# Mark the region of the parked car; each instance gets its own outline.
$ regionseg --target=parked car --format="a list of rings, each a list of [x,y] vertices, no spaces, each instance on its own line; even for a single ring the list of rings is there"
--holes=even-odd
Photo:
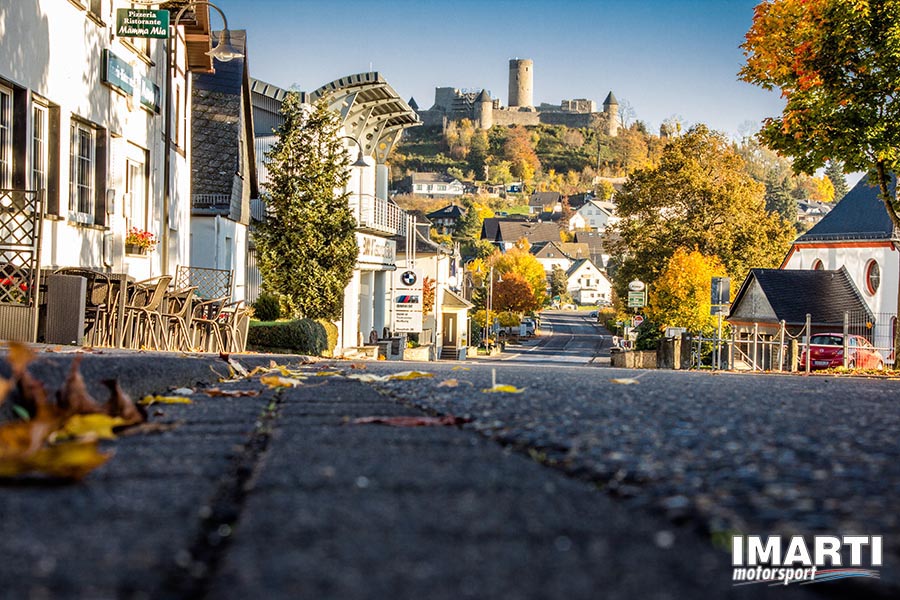
[[[824,333],[813,335],[810,339],[810,352],[811,358],[810,369],[823,369],[843,366],[844,362],[843,348],[844,344],[844,338],[842,333]],[[852,368],[875,369],[884,369],[885,360],[879,351],[874,348],[868,340],[858,335],[849,335],[848,340],[848,367]],[[800,357],[800,368],[805,370],[807,360],[805,344]]]
[[[589,318],[598,318],[599,313],[595,310],[589,312],[588,315]]]

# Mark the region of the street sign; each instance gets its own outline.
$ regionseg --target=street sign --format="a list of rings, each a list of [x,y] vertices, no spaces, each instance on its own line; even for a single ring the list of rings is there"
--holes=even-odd
[[[645,285],[642,281],[638,280],[632,280],[628,285],[629,290],[637,292],[645,290]]]
[[[728,306],[730,302],[730,278],[726,277],[711,277],[711,304],[710,315],[724,314],[728,314]]]
[[[155,10],[127,8],[117,9],[116,18],[116,35],[121,37],[140,38],[151,38],[166,39],[169,35],[169,10]]]
[[[422,331],[423,321],[423,282],[419,272],[407,269],[394,271],[393,305],[391,329],[394,333],[418,333]]]
[[[628,300],[627,305],[631,308],[638,308],[646,306],[646,290],[642,291],[628,291]]]
[[[644,321],[644,317],[641,315],[636,315],[632,318],[633,326],[635,328],[640,326]]]

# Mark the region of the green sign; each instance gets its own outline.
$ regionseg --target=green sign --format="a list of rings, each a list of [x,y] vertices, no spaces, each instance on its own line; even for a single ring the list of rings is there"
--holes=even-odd
[[[121,37],[142,38],[153,38],[166,39],[169,35],[169,10],[157,10],[126,8],[117,10],[116,25],[116,35]]]
[[[159,87],[146,77],[141,77],[139,90],[140,92],[140,104],[145,108],[157,114],[160,112],[161,100],[161,91]]]
[[[628,291],[628,301],[627,305],[631,308],[635,308],[644,307],[646,304],[646,290],[640,291]]]
[[[128,96],[133,95],[135,80],[132,66],[122,59],[107,49],[102,50],[101,81],[106,84]]]

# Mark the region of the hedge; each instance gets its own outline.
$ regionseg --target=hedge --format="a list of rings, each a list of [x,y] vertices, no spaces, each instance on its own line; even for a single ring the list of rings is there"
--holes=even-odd
[[[290,321],[268,322],[251,322],[248,334],[248,346],[253,349],[276,352],[285,352],[318,355],[331,355],[337,343],[337,326],[325,320],[297,319]]]

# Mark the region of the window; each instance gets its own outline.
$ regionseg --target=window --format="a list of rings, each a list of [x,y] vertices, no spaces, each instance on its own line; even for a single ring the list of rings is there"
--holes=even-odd
[[[10,189],[12,186],[12,90],[4,87],[0,87],[0,189]]]
[[[135,160],[130,158],[126,160],[126,190],[128,206],[128,228],[136,227],[142,230],[148,230],[146,182],[147,176],[145,162],[141,160]]]
[[[877,291],[880,285],[880,268],[878,264],[875,260],[870,260],[866,267],[865,277],[866,289],[870,295],[874,295]]]
[[[73,120],[71,128],[70,198],[69,207],[70,219],[82,223],[92,224],[94,220],[94,180],[95,158],[95,134],[94,129],[82,123]]]
[[[34,190],[48,190],[48,171],[49,157],[48,153],[49,131],[49,111],[47,107],[37,104],[33,104],[32,118],[33,122],[32,137],[31,178],[30,188]]]
[[[819,259],[815,259],[813,262],[812,266],[812,270],[824,270],[824,266],[822,261]]]

